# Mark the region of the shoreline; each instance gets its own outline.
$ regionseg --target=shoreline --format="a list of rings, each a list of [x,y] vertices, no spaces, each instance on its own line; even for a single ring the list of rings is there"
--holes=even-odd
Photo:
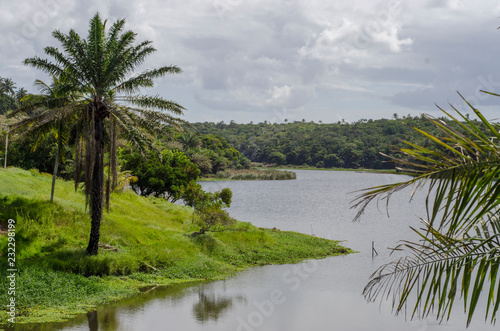
[[[105,296],[96,301],[91,304],[81,304],[77,301],[64,306],[55,307],[42,305],[26,309],[17,310],[22,315],[17,315],[15,325],[23,326],[28,326],[34,324],[57,323],[66,323],[79,316],[93,311],[107,304],[118,304],[122,301],[143,295],[145,288],[154,287],[153,289],[169,287],[189,283],[200,283],[217,281],[226,279],[230,277],[236,276],[241,272],[257,266],[270,265],[281,265],[302,263],[307,260],[318,259],[350,254],[355,252],[350,249],[339,245],[339,241],[335,241],[318,238],[322,241],[328,241],[335,243],[336,247],[319,255],[305,253],[306,256],[285,261],[276,260],[261,264],[259,263],[237,268],[233,270],[220,270],[218,276],[204,277],[203,274],[200,278],[172,279],[154,273],[142,272],[121,276],[109,276],[94,278],[89,286],[97,286],[112,290],[113,294]],[[5,322],[9,317],[3,309],[0,314],[0,328],[9,327]],[[300,236],[315,238],[310,235],[294,233]],[[290,234],[294,232],[283,231],[282,234]],[[273,231],[272,230],[259,228],[261,230]],[[22,291],[21,287],[18,291]]]
[[[101,243],[105,244],[97,256],[86,256],[84,252],[91,220],[85,210],[85,200],[82,192],[75,192],[71,181],[58,180],[56,186],[56,198],[54,203],[48,201],[51,184],[51,175],[13,168],[0,171],[0,198],[3,202],[0,223],[8,219],[15,219],[18,242],[16,249],[17,270],[16,324],[52,322],[68,320],[79,314],[93,311],[96,307],[130,298],[140,294],[140,288],[147,286],[172,285],[196,281],[210,281],[227,278],[255,266],[277,264],[292,264],[307,260],[352,253],[353,251],[340,245],[339,241],[329,240],[298,233],[273,229],[258,228],[247,222],[237,222],[233,228],[220,232],[191,237],[191,233],[197,230],[191,221],[192,210],[188,207],[171,204],[161,199],[145,198],[129,192],[112,194],[110,214],[105,213],[101,230]],[[2,258],[0,286],[6,287],[8,269]],[[8,312],[5,304],[0,311],[0,325],[8,326]],[[7,234],[0,234],[0,246],[4,255],[7,242]],[[8,293],[0,293],[0,302],[9,302]],[[104,250],[106,246],[117,250]]]
[[[302,167],[273,166],[271,167],[255,167],[251,170],[260,171],[270,170],[285,171],[303,170],[310,171],[344,171],[364,173],[385,174],[403,174],[394,169],[365,169],[331,168]],[[217,175],[211,175],[207,176],[199,177],[198,182],[230,181],[243,181],[266,180],[274,180],[267,178],[261,178],[239,179],[217,177]],[[291,180],[287,178],[288,179],[274,179],[277,180]]]

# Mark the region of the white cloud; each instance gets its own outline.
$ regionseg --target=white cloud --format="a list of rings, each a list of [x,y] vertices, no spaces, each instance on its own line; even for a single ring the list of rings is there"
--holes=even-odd
[[[286,85],[279,87],[278,86],[274,86],[272,90],[272,95],[270,99],[269,99],[265,101],[274,105],[284,105],[289,99],[291,95],[291,90],[290,86]]]

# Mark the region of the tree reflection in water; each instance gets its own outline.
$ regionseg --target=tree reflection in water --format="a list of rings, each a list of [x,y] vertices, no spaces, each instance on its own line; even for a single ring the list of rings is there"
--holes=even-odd
[[[89,328],[89,331],[98,331],[99,327],[97,311],[91,311],[93,312],[89,312],[85,315],[87,315],[88,324]]]
[[[216,296],[214,293],[206,294],[200,291],[199,296],[199,301],[193,305],[193,312],[196,319],[203,324],[208,321],[217,321],[223,314],[227,310],[232,307],[233,303],[233,299],[228,297],[220,296]]]
[[[238,301],[246,301],[244,297],[238,296],[233,298],[214,293],[208,293],[206,292],[203,285],[198,287],[198,302],[194,303],[193,308],[193,314],[196,319],[200,324],[204,324],[210,321],[216,322],[227,312],[232,308],[234,299]]]

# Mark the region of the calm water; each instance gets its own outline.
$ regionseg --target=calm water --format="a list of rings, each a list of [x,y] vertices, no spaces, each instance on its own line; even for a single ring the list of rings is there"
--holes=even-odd
[[[423,194],[418,195],[411,204],[408,203],[410,191],[400,193],[391,199],[390,218],[385,214],[385,202],[380,203],[380,212],[375,205],[370,207],[359,222],[351,222],[356,212],[347,208],[354,195],[347,193],[363,188],[403,180],[401,176],[347,172],[297,171],[297,181],[203,182],[204,189],[214,191],[228,186],[233,192],[233,202],[229,211],[232,216],[242,221],[249,221],[258,226],[300,232],[337,240],[344,240],[344,245],[360,253],[306,262],[301,264],[257,267],[224,281],[176,286],[150,291],[130,300],[83,315],[68,323],[37,326],[37,330],[236,330],[240,331],[267,330],[303,331],[308,330],[465,330],[465,319],[458,303],[450,321],[439,324],[431,317],[422,321],[409,321],[403,316],[393,316],[389,303],[366,303],[361,294],[370,274],[380,265],[391,260],[387,247],[393,247],[398,240],[415,238],[408,225],[418,226],[418,216],[424,216]],[[483,311],[479,310],[469,330],[495,330],[494,326],[484,325]],[[370,257],[372,240],[379,254],[374,258]]]

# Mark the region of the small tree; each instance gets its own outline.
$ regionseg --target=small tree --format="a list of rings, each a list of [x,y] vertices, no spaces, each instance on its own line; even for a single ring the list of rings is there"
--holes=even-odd
[[[13,112],[10,116],[14,116],[22,112],[31,113],[31,116],[24,119],[16,123],[11,130],[19,132],[21,137],[28,135],[40,138],[45,135],[52,133],[56,136],[57,146],[53,174],[50,201],[54,199],[56,176],[57,176],[63,145],[67,143],[70,129],[72,125],[76,125],[78,112],[81,112],[82,104],[81,96],[74,90],[72,85],[68,83],[64,77],[60,79],[54,76],[50,85],[40,80],[36,80],[34,84],[40,93],[25,95],[22,99],[22,107]],[[37,146],[37,142],[33,146],[34,151]]]
[[[232,200],[232,193],[229,188],[225,188],[220,191],[210,193],[203,191],[200,185],[195,183],[186,188],[186,189],[183,193],[183,198],[186,204],[194,208],[195,211],[193,215],[193,224],[199,226],[200,230],[192,234],[193,237],[199,235],[209,232],[221,231],[225,230],[226,226],[232,225],[235,221],[223,208],[230,207]]]

